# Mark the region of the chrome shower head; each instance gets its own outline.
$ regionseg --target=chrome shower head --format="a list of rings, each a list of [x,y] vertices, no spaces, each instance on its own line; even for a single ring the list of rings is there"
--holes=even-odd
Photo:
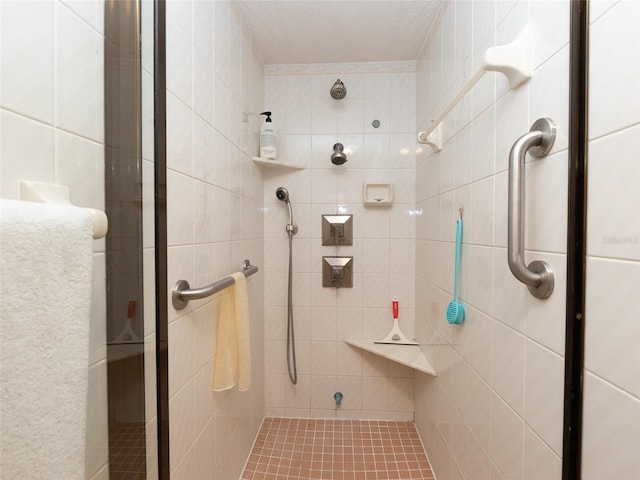
[[[340,165],[344,164],[347,160],[346,154],[344,152],[344,146],[340,143],[336,143],[333,147],[334,152],[331,156],[331,162],[335,165]]]
[[[288,190],[284,187],[278,187],[276,190],[276,197],[281,201],[286,202],[284,203],[289,203],[289,194]]]
[[[289,222],[286,226],[286,230],[288,234],[294,235],[298,232],[298,225],[293,222],[293,216],[291,203],[289,199],[289,194],[288,190],[284,187],[278,187],[276,190],[276,197],[281,201],[285,202],[288,208],[289,214]]]
[[[330,90],[330,94],[333,99],[339,100],[343,99],[346,95],[347,94],[347,90],[343,82],[339,79],[337,79],[335,83],[333,85]]]

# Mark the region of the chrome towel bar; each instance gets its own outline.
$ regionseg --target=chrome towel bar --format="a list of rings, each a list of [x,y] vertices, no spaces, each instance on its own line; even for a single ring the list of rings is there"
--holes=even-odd
[[[172,292],[172,302],[174,309],[179,310],[184,309],[188,304],[190,300],[202,299],[212,295],[234,284],[235,282],[232,276],[228,276],[216,282],[207,286],[199,288],[191,289],[187,280],[180,280],[176,283]],[[248,277],[258,272],[258,267],[251,264],[250,260],[246,259],[243,266],[242,273]]]
[[[537,260],[532,262],[527,266],[524,261],[524,223],[525,175],[525,157],[528,151],[535,158],[542,158],[548,154],[554,143],[556,132],[556,125],[550,118],[542,118],[535,121],[529,132],[518,139],[513,145],[509,155],[508,191],[508,263],[511,271],[518,280],[527,285],[531,294],[537,298],[543,299],[547,298],[552,294],[554,287],[554,279],[552,270],[546,262]]]

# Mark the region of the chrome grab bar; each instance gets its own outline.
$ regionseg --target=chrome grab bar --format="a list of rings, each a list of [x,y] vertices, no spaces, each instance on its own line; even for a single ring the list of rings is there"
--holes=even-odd
[[[232,276],[228,276],[208,286],[192,289],[190,288],[189,283],[185,280],[181,280],[177,281],[172,292],[172,302],[174,309],[179,310],[184,309],[188,304],[190,300],[201,299],[212,295],[234,284],[235,282]],[[251,264],[250,260],[245,259],[242,271],[246,278],[258,272],[258,267]]]
[[[528,151],[535,158],[541,158],[547,155],[553,146],[556,134],[556,125],[550,118],[542,118],[535,121],[529,132],[518,139],[512,147],[509,155],[508,194],[508,262],[510,270],[519,281],[527,285],[531,294],[537,298],[543,299],[547,298],[552,294],[554,287],[554,279],[552,270],[546,262],[537,260],[532,262],[527,266],[524,260],[524,239],[525,157]]]

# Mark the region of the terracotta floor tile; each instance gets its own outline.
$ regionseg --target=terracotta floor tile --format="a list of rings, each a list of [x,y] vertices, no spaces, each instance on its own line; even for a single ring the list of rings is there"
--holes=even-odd
[[[264,421],[242,477],[243,480],[401,480],[434,478],[418,435],[413,424],[409,422],[268,418]]]

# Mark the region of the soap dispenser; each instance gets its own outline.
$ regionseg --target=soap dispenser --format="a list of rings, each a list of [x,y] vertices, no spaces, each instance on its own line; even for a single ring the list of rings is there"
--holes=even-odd
[[[271,111],[266,111],[259,114],[267,116],[265,122],[261,125],[260,132],[260,157],[268,159],[276,160],[276,132],[271,117]]]

